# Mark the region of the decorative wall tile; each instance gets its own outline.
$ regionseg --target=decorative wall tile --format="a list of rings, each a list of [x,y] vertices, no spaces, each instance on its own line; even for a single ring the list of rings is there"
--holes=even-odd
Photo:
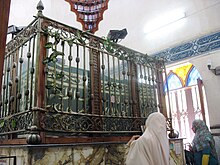
[[[191,57],[196,56],[213,51],[219,49],[220,49],[220,32],[216,32],[216,33],[204,36],[194,40],[190,41],[186,43],[181,44],[177,46],[163,50],[151,55],[154,56],[164,58],[167,60],[167,63],[182,60]]]

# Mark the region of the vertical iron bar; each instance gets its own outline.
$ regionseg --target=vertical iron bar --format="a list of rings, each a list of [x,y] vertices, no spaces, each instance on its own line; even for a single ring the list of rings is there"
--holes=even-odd
[[[18,73],[19,67],[18,69],[18,64],[19,62],[18,61],[19,57],[20,47],[19,47],[16,53],[16,57],[15,61],[17,62],[15,62],[16,68],[16,74],[15,81],[16,85],[15,89],[16,87],[15,92],[15,104],[14,109],[15,107],[15,113],[19,112],[18,111],[17,106],[18,108],[17,104],[18,106],[18,101],[17,97],[19,90],[19,83],[18,85],[19,81],[18,75],[19,77]]]
[[[61,110],[62,112],[64,107],[64,103],[63,96],[65,95],[65,91],[63,83],[65,82],[63,82],[64,78],[64,56],[63,54],[62,59],[61,74],[61,78],[62,76],[61,81],[61,91],[62,95],[61,100]],[[63,40],[61,44],[62,48],[62,52],[64,55],[65,47],[65,43]]]
[[[83,107],[84,113],[88,112],[86,110],[86,101],[87,103],[86,98],[86,88],[87,90],[86,85],[86,79],[87,81],[86,74],[86,58],[85,54],[86,54],[85,50],[85,46],[83,46]]]
[[[117,87],[116,82],[116,80],[115,73],[116,75],[115,70],[115,58],[116,57],[112,56],[113,60],[113,82],[114,80],[113,86],[114,90],[114,94],[113,99],[114,97],[113,102],[113,107],[114,115],[117,116],[118,114],[117,103],[116,88]]]
[[[26,84],[26,89],[25,93],[26,97],[25,106],[25,110],[28,110],[28,103],[29,97],[28,99],[29,93],[29,75],[30,61],[31,54],[30,50],[31,46],[31,39],[29,39],[29,43],[27,55],[28,61],[27,69]]]
[[[147,71],[148,76],[149,90],[149,98],[150,96],[149,101],[149,108],[151,114],[152,111],[152,107],[153,109],[152,102],[152,91],[151,78],[150,67],[148,64]]]
[[[11,115],[13,112],[12,102],[11,98],[13,97],[13,80],[12,82],[13,78],[13,67],[14,55],[14,51],[12,55],[11,54],[10,66],[9,81],[9,95],[8,100],[9,100],[8,104],[9,114]]]
[[[157,104],[158,106],[157,102],[157,100],[156,96],[157,98],[156,93],[157,86],[156,83],[155,70],[155,66],[154,65],[151,69],[152,73],[152,77],[153,91],[154,103],[153,107],[155,108],[154,111],[157,111]]]
[[[100,53],[102,54],[101,58],[102,56],[102,63],[101,67],[102,71],[102,86],[103,90],[102,97],[103,105],[102,103],[103,110],[102,108],[103,112],[102,110],[103,115],[105,115],[106,105],[106,98],[105,83],[105,76],[104,72],[105,74],[105,69],[104,56],[104,52]]]
[[[77,55],[76,59],[77,67],[77,73],[75,74],[77,74],[76,89],[76,97],[75,95],[76,99],[76,111],[77,113],[79,108],[78,105],[80,95],[79,88],[79,64],[80,60],[79,55],[79,46],[77,43]]]
[[[128,106],[128,116],[132,116],[132,109],[130,108],[132,108],[131,104],[132,106],[131,91],[131,78],[132,80],[131,76],[132,72],[130,65],[131,64],[129,60],[127,60],[127,85],[128,89],[127,87],[128,97],[128,102],[129,100],[128,104],[129,108]]]
[[[122,90],[121,79],[121,75],[120,62],[119,57],[118,59],[118,77],[119,81],[118,79],[119,83],[118,85],[119,91],[119,102],[120,106],[119,104],[120,108],[119,107],[120,110],[119,114],[122,116],[122,97],[121,99],[122,95]]]
[[[124,95],[123,93],[124,97],[123,99],[124,103],[124,112],[126,116],[128,115],[127,112],[127,106],[128,102],[127,97],[126,85],[126,81],[125,74],[126,76],[125,65],[125,61],[123,58],[123,73],[122,71],[123,77],[123,81],[124,87],[123,85]]]
[[[2,88],[3,88],[3,89],[2,93],[3,91],[2,109],[3,109],[2,112],[2,117],[5,117],[6,115],[6,109],[7,107],[5,105],[5,100],[7,99],[6,94],[6,86],[7,88],[6,83],[6,79],[7,65],[7,58],[9,57],[4,58],[5,63],[4,61],[4,78],[3,82],[4,80]]]
[[[16,84],[15,86],[16,82],[15,80],[16,78],[16,62],[14,61],[17,61],[16,57],[17,51],[17,49],[12,55],[11,63],[11,67],[10,80],[10,98],[9,102],[10,106],[9,105],[10,109],[10,114],[14,114],[15,112],[15,110],[16,106],[15,108],[14,96],[16,93]]]
[[[146,86],[145,84],[145,91],[146,89],[145,93],[146,99],[146,103],[145,108],[146,106],[145,111],[145,115],[144,113],[145,117],[146,117],[149,112],[148,113],[149,109],[149,99],[148,94],[149,96],[149,92],[148,88],[149,90],[148,77],[146,69],[146,66],[144,66],[144,77]]]
[[[22,80],[22,71],[23,57],[23,46],[25,45],[22,45],[21,50],[21,55],[19,59],[20,66],[19,73],[19,84],[17,97],[18,101],[17,108],[19,113],[21,110],[21,106],[20,108],[22,95],[21,92],[21,88],[22,82],[21,84]]]
[[[72,45],[69,45],[69,58],[68,56],[69,64],[69,70],[68,81],[69,79],[68,84],[68,94],[67,94],[69,98],[68,101],[68,112],[72,111],[71,110],[71,104],[72,106],[71,102],[73,95],[71,87],[71,68],[72,54]]]
[[[35,68],[34,70],[35,65],[34,67],[35,63],[35,58],[34,60],[35,56],[35,37],[37,36],[35,36],[32,38],[33,40],[32,55],[32,64],[31,68],[32,66],[31,71],[31,82],[30,86],[31,84],[30,89],[30,106],[29,104],[30,109],[31,109],[33,105],[32,106],[33,98],[33,83]]]
[[[141,95],[141,99],[139,100],[141,100],[140,104],[141,102],[140,108],[141,106],[141,116],[144,117],[143,113],[144,113],[145,108],[143,107],[145,106],[144,93],[143,80],[142,65],[138,66],[140,67],[140,78],[141,82],[140,80],[141,85],[140,89],[141,87],[141,93],[140,91]]]
[[[54,73],[53,78],[53,87],[54,85],[53,93],[55,96],[56,97],[58,91],[57,86],[58,88],[57,83],[57,66],[56,62],[54,62],[53,71],[53,75]],[[57,108],[55,105],[54,101],[53,103],[53,107],[54,109]],[[55,51],[57,51],[57,43],[55,46]]]
[[[111,82],[110,67],[109,54],[107,54],[107,58],[108,68],[108,91],[109,89],[108,94],[109,94],[108,99],[108,111],[109,109],[108,114],[109,115],[113,114],[112,113],[111,98]]]
[[[7,73],[6,88],[6,98],[5,102],[6,106],[5,112],[5,116],[9,115],[9,107],[7,105],[9,102],[9,87],[8,89],[9,83],[10,69],[10,58],[11,54],[10,56],[9,54],[8,59],[7,65],[8,65],[7,69]]]
[[[152,86],[151,91],[151,99],[152,103],[151,101],[152,112],[154,112],[155,101],[154,94],[154,79],[153,75],[154,77],[153,72],[152,66],[153,67],[152,65],[150,68],[151,82],[151,88]]]

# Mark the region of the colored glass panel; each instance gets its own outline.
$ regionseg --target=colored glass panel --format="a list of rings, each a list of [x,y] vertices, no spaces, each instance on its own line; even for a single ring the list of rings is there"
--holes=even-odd
[[[192,64],[189,64],[182,66],[171,71],[174,73],[177,75],[178,75],[178,76],[182,81],[184,83],[183,86],[185,86],[186,78],[188,74],[188,73],[190,70],[192,66]]]
[[[172,90],[180,88],[183,86],[181,81],[176,74],[172,73],[167,77],[168,86],[169,90]],[[167,86],[165,82],[164,91],[167,92]]]
[[[202,79],[201,76],[198,71],[195,67],[193,67],[189,74],[187,79],[186,86],[190,86],[195,85],[197,84],[197,80],[198,78]]]

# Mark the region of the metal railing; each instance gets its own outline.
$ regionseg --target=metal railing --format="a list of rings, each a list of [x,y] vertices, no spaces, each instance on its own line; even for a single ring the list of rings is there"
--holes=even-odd
[[[61,133],[69,135],[95,133],[121,133],[140,132],[140,126],[144,124],[145,120],[151,112],[159,111],[166,113],[163,91],[163,87],[162,72],[164,68],[164,61],[162,60],[153,58],[112,42],[110,40],[97,37],[90,33],[84,32],[45,17],[40,14],[33,22],[22,31],[11,41],[7,44],[4,67],[4,72],[0,108],[0,135],[4,136],[8,134],[16,134],[16,136],[29,133],[31,126],[35,126],[36,130],[44,132],[48,134],[56,135]]]

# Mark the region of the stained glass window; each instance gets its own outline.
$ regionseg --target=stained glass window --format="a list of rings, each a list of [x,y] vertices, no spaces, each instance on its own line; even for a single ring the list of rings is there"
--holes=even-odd
[[[182,87],[195,85],[197,84],[197,80],[198,78],[202,79],[197,69],[191,64],[189,64],[176,68],[169,72],[167,79],[168,83],[168,87],[170,91],[171,90],[178,89]],[[166,82],[164,85],[164,91],[167,92]]]
[[[168,85],[168,89],[171,90],[177,89],[182,87],[183,86],[181,81],[177,75],[173,73],[172,73],[168,75],[167,79]],[[165,82],[165,84],[164,91],[167,92],[167,86]]]
[[[195,67],[193,67],[188,75],[187,79],[186,80],[186,86],[190,86],[195,85],[197,84],[197,80],[198,78],[202,79],[201,76],[198,71]]]

